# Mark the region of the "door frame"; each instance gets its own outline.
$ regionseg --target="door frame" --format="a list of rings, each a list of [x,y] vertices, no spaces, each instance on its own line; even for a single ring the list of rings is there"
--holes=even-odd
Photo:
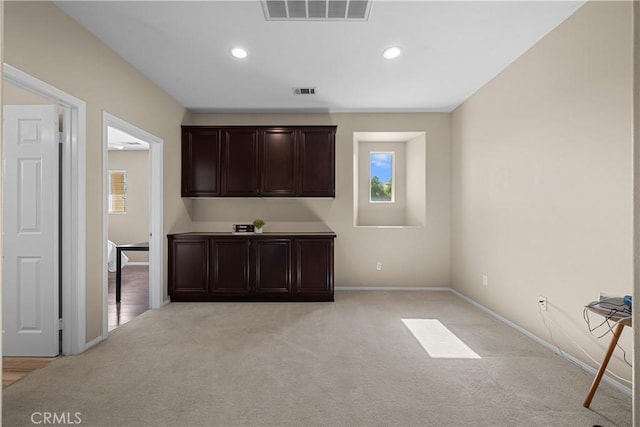
[[[62,242],[61,266],[62,280],[62,353],[66,355],[81,353],[99,341],[94,340],[88,344],[86,337],[86,106],[85,102],[4,62],[3,67],[3,77],[5,81],[29,91],[49,100],[62,107],[64,111],[63,118],[64,139],[61,169],[62,173],[62,189],[60,201],[62,208],[62,229],[60,235]]]
[[[108,199],[109,195],[108,186],[109,175],[108,160],[108,127],[116,128],[137,138],[149,144],[149,244],[149,308],[154,309],[160,308],[164,304],[163,291],[163,218],[163,140],[134,125],[107,112],[102,111],[103,121],[102,127],[103,135],[102,151],[103,155],[103,247],[107,248],[108,232]],[[108,335],[108,282],[107,255],[106,249],[103,254],[103,338],[106,339]]]

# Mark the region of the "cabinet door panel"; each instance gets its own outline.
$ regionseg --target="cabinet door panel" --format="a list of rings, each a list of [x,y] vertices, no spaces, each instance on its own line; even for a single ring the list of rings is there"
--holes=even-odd
[[[258,147],[257,130],[253,128],[249,129],[228,129],[224,131],[224,145],[223,192],[223,196],[258,196]]]
[[[171,294],[181,295],[206,294],[208,290],[208,263],[209,251],[208,240],[204,239],[182,241],[176,240],[172,241],[170,247],[170,258],[171,263],[169,267],[171,284],[170,289]]]
[[[250,241],[247,239],[235,239],[223,240],[217,239],[212,241],[212,261],[211,266],[212,270],[211,293],[241,294],[245,294],[249,292],[250,288],[250,274],[249,270],[250,260]]]
[[[299,134],[300,165],[299,190],[299,196],[331,197],[335,196],[334,172],[335,144],[335,129],[300,129]]]
[[[291,241],[288,239],[256,239],[254,242],[255,264],[255,284],[253,289],[255,293],[286,294],[290,293],[291,283]]]
[[[295,249],[296,269],[297,274],[296,281],[296,294],[333,294],[333,239],[296,239],[295,243],[296,251]]]
[[[203,128],[195,129],[189,129],[183,128],[182,133],[182,197],[207,196],[220,196],[220,172],[221,150],[220,129],[214,129]]]
[[[295,195],[297,191],[296,178],[298,171],[297,153],[294,129],[265,129],[262,135],[262,184],[261,192],[263,195],[278,196],[286,196]]]

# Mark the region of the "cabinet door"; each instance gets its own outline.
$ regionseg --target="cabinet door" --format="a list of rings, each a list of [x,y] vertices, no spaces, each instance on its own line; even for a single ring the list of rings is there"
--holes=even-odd
[[[257,239],[253,241],[254,249],[255,271],[253,292],[259,294],[279,294],[288,295],[291,288],[291,239]]]
[[[212,255],[211,260],[211,283],[210,292],[216,294],[243,295],[248,294],[250,287],[250,240],[246,239],[216,239],[211,241],[212,246],[211,251]]]
[[[221,149],[220,130],[208,128],[182,128],[182,197],[215,196],[220,196],[220,173]]]
[[[309,128],[301,128],[298,134],[300,157],[299,195],[305,197],[335,197],[335,180],[334,176],[335,162],[335,128],[323,128],[319,129]]]
[[[262,172],[262,180],[261,191],[262,195],[271,196],[294,196],[297,192],[298,159],[296,146],[295,134],[295,130],[290,128],[283,128],[281,129],[267,129],[263,131],[262,136],[261,166]]]
[[[209,244],[207,239],[201,239],[175,240],[170,239],[169,252],[169,289],[172,300],[176,301],[193,299],[201,297],[207,294],[208,290],[208,280]]]
[[[223,178],[223,196],[258,196],[258,147],[257,130],[253,128],[248,129],[227,129],[223,131],[224,137],[224,144],[223,153],[224,157]]]
[[[296,274],[296,294],[301,295],[333,295],[333,267],[334,263],[333,250],[333,239],[295,239],[295,246]]]

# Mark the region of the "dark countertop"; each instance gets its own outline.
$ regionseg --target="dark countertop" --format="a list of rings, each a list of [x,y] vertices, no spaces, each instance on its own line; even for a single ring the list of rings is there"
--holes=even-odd
[[[289,237],[313,237],[336,238],[336,232],[302,232],[298,231],[296,232],[274,232],[252,233],[213,232],[197,232],[175,233],[170,233],[166,236],[181,237],[235,237],[266,238]]]

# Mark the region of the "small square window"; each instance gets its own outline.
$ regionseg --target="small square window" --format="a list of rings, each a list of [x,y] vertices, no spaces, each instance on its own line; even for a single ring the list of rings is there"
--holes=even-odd
[[[395,152],[370,152],[370,196],[369,201],[372,203],[393,203],[395,200],[394,182],[395,156]]]

